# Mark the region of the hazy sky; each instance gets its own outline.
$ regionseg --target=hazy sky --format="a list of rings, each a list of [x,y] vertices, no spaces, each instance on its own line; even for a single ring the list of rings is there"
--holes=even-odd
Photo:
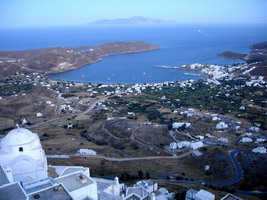
[[[13,27],[48,26],[67,25],[82,25],[91,21],[105,18],[109,19],[122,18],[129,18],[135,16],[141,16],[158,19],[174,20],[180,23],[255,23],[267,22],[267,0],[0,0],[0,28]]]

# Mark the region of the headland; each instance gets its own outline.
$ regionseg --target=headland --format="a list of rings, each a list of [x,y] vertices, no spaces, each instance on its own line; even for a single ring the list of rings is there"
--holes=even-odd
[[[128,53],[132,53],[159,49],[159,47],[155,45],[150,44],[143,42],[138,41],[134,42],[111,42],[96,46],[68,47],[54,47],[50,48],[29,50],[19,51],[0,51],[0,78],[4,78],[7,76],[13,75],[18,72],[26,74],[34,73],[41,73],[46,74],[62,72],[78,68],[88,64],[94,63],[102,60],[102,57],[112,55]]]

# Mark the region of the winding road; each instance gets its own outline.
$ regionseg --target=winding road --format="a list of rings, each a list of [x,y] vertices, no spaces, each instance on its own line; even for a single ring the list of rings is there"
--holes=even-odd
[[[176,177],[180,177],[192,179],[192,181],[178,180],[174,180],[158,179],[154,181],[156,181],[177,183],[192,184],[200,186],[204,184],[210,184],[216,186],[225,186],[232,185],[239,182],[243,176],[243,172],[241,166],[236,157],[239,153],[245,151],[250,151],[246,149],[242,149],[240,150],[232,150],[228,152],[229,156],[234,167],[235,173],[234,177],[229,180],[221,181],[207,181],[201,178],[180,175],[178,174],[172,174],[156,176],[155,177],[159,178]],[[109,161],[121,162],[130,161],[146,160],[167,159],[179,159],[189,155],[193,152],[191,150],[181,155],[177,156],[157,156],[143,157],[121,158],[109,157],[97,155],[93,156],[85,155],[66,155],[66,158],[79,157],[102,159]],[[78,113],[69,114],[64,116],[52,119],[30,126],[28,127],[31,128],[36,127],[47,123],[73,116],[79,114],[86,114],[92,110],[96,105],[98,103],[107,99],[109,97],[103,97],[92,103],[85,111]],[[221,120],[229,124],[230,126],[229,128],[221,133],[228,133],[237,128],[236,127],[235,123],[226,117],[221,117]],[[253,191],[245,191],[237,190],[238,193],[251,195],[254,194],[267,194],[267,192]],[[213,146],[221,145],[223,144],[216,141],[210,140],[203,140],[203,144]],[[123,138],[118,138],[105,129],[105,131],[113,137],[117,139],[121,139]],[[130,138],[135,141],[140,143],[140,141],[136,140],[133,133]],[[52,159],[57,157],[57,155],[46,155]],[[171,133],[169,133],[172,137],[176,140],[175,136]],[[143,143],[141,145],[150,146]],[[235,136],[228,134],[232,137],[236,137]],[[232,145],[225,144],[224,145],[230,146]]]
[[[89,106],[86,110],[78,113],[72,113],[59,117],[48,120],[38,123],[35,124],[30,126],[27,126],[27,128],[32,128],[37,127],[41,125],[49,123],[55,121],[71,117],[77,115],[83,115],[89,113],[96,105],[98,103],[105,100],[110,97],[105,97],[101,98],[96,101],[92,102],[91,106],[90,104]]]

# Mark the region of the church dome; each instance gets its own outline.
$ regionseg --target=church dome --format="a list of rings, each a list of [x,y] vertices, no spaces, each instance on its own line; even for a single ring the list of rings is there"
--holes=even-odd
[[[7,146],[13,145],[11,146],[17,145],[21,145],[26,144],[32,141],[38,139],[39,141],[39,138],[37,134],[33,133],[27,129],[23,128],[18,128],[9,132],[1,141],[2,145],[9,145]]]

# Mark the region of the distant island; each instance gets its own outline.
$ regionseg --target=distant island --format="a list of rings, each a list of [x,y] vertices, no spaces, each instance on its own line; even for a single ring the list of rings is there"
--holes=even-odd
[[[134,26],[151,25],[161,25],[174,24],[177,22],[173,21],[167,21],[159,19],[155,19],[147,18],[140,16],[135,16],[135,17],[124,19],[104,19],[91,22],[86,24],[86,25],[91,26]]]
[[[133,42],[111,42],[96,46],[68,47],[58,47],[39,49],[19,51],[0,51],[0,79],[1,79],[19,72],[27,74],[35,72],[42,73],[53,73],[62,72],[74,69],[76,69],[85,65],[101,61],[103,56],[113,55],[118,54],[139,52],[159,49],[159,47],[155,45],[139,41]]]

